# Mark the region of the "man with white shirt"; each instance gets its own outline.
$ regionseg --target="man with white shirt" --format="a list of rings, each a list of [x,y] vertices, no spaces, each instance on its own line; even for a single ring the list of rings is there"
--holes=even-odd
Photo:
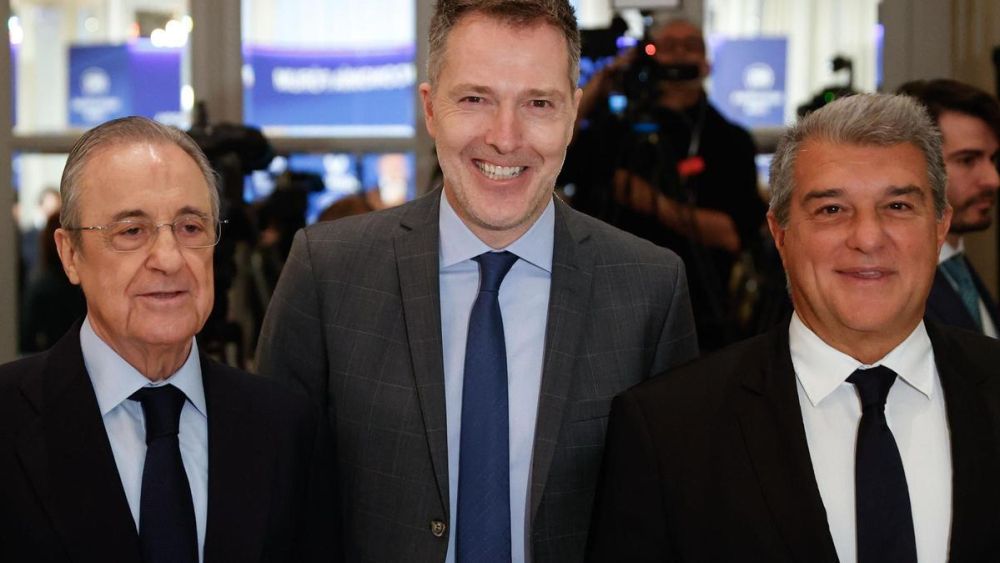
[[[995,97],[975,87],[949,79],[914,81],[903,85],[898,92],[914,97],[926,107],[942,133],[944,159],[948,177],[948,199],[953,211],[951,227],[940,254],[938,270],[928,299],[926,317],[947,324],[963,327],[997,338],[998,319],[997,304],[965,255],[963,234],[985,230],[992,224],[1000,181],[997,167],[1000,154],[1000,106]]]
[[[139,116],[107,122],[85,133],[72,148],[61,181],[61,227],[55,234],[61,261],[70,281],[83,287],[88,315],[46,353],[0,366],[0,560],[171,563],[239,561],[339,561],[338,526],[333,510],[332,452],[324,422],[305,400],[272,383],[237,371],[200,355],[195,337],[213,308],[213,251],[221,232],[215,175],[198,147],[188,135]]]
[[[772,163],[769,225],[786,270],[795,311],[789,323],[634,388],[616,399],[610,421],[603,473],[591,534],[592,561],[939,562],[1000,561],[1000,434],[1000,379],[996,372],[1000,347],[994,340],[922,320],[940,248],[948,232],[951,210],[945,199],[945,172],[939,135],[925,111],[912,99],[900,96],[860,95],[836,101],[810,115],[784,135]]]
[[[268,310],[259,344],[259,371],[304,389],[324,407],[336,432],[348,561],[437,563],[554,562],[582,560],[611,398],[627,387],[696,355],[697,347],[682,263],[674,254],[578,213],[552,196],[571,136],[578,102],[579,36],[573,11],[566,0],[440,0],[430,27],[428,82],[420,86],[426,127],[434,138],[444,187],[398,208],[313,226],[298,234]]]

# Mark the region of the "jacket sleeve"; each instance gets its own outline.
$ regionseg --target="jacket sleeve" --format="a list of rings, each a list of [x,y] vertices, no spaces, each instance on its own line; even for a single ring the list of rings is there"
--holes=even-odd
[[[649,376],[655,375],[696,358],[699,353],[695,326],[684,265],[679,258],[673,257],[677,265],[672,283],[669,308],[666,313]]]
[[[634,563],[671,561],[676,560],[668,541],[667,515],[664,510],[662,487],[653,443],[639,403],[628,392],[615,398],[612,404],[604,456],[589,535],[587,562],[594,563],[628,561]]]
[[[300,516],[301,534],[297,547],[299,553],[296,560],[306,563],[338,563],[344,560],[344,550],[342,525],[343,519],[341,505],[338,501],[334,439],[325,420],[318,414],[312,418],[313,447],[307,470],[307,483],[304,497],[305,509]]]
[[[321,312],[322,308],[322,298],[314,269],[308,233],[301,229],[296,235],[290,252],[269,305],[263,324],[257,351],[257,373],[285,382],[302,391],[329,417],[329,402],[327,392],[327,357]]]

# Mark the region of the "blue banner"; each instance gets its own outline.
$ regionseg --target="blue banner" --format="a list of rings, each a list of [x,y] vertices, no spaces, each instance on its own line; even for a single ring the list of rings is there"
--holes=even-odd
[[[171,124],[181,121],[177,116],[181,110],[181,64],[182,48],[153,47],[147,41],[140,41],[128,45],[130,72],[133,79],[132,114],[149,117]]]
[[[69,121],[71,126],[88,128],[108,120],[129,115],[140,115],[151,118],[177,114],[180,110],[180,49],[153,47],[144,40],[125,45],[70,46]]]
[[[249,124],[264,127],[316,128],[319,133],[362,135],[408,136],[414,133],[416,69],[414,47],[409,47],[376,51],[326,51],[249,47],[244,49],[244,115]]]
[[[711,41],[712,51],[712,85],[710,95],[711,101],[728,119],[748,128],[761,127],[778,127],[784,125],[786,98],[786,69],[787,39],[783,37],[742,39],[733,39],[713,37]]]

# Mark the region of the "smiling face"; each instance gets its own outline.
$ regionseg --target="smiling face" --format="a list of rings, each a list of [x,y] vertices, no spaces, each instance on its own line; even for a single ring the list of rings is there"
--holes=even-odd
[[[936,217],[923,154],[911,143],[882,147],[837,144],[811,139],[803,142],[796,158],[788,224],[782,228],[772,213],[767,220],[788,276],[795,310],[804,323],[827,343],[863,362],[875,362],[909,335],[921,320],[934,274],[939,250],[949,227],[950,209],[940,221]]]
[[[213,285],[212,248],[190,249],[179,246],[169,227],[162,227],[148,247],[130,252],[118,252],[109,247],[102,231],[79,232],[79,243],[75,246],[69,233],[61,229],[56,233],[60,256],[69,279],[82,287],[87,303],[88,316],[95,333],[120,355],[141,370],[139,358],[160,353],[170,354],[189,349],[192,338],[204,324],[213,305],[214,294]],[[126,219],[148,219],[157,224],[172,222],[179,216],[192,213],[212,217],[211,202],[205,178],[191,157],[175,145],[163,143],[131,142],[101,149],[91,157],[81,176],[79,208],[81,226],[103,225]]]
[[[550,199],[571,138],[580,91],[571,85],[567,41],[557,28],[543,23],[525,27],[513,27],[476,13],[465,16],[450,30],[442,66],[435,85],[424,84],[420,87],[427,129],[435,140],[438,159],[444,175],[444,191],[450,205],[471,231],[492,248],[503,248],[524,234],[541,214]]]
[[[951,111],[943,111],[939,117],[938,123],[943,139],[942,149],[948,176],[947,197],[954,211],[951,227],[953,243],[957,244],[959,234],[987,229],[992,221],[997,192],[1000,187],[1000,177],[997,170],[998,140],[991,128],[981,119],[967,114]]]

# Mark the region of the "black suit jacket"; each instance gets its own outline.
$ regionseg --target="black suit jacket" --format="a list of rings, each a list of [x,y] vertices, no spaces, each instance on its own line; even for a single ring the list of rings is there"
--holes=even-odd
[[[141,563],[138,537],[80,348],[79,323],[48,352],[0,366],[0,560],[7,562],[96,562]],[[208,508],[204,558],[206,562],[326,561],[339,560],[336,518],[330,511],[334,486],[329,472],[333,456],[324,426],[307,401],[266,380],[251,376],[202,357],[201,363],[208,415],[209,464]]]
[[[940,323],[959,327],[974,331],[980,332],[958,293],[949,282],[939,266],[936,270],[932,287],[927,302],[925,317]],[[965,259],[973,280],[995,327],[1000,328],[997,305],[992,296],[971,264]]]
[[[837,557],[809,455],[789,349],[787,322],[766,334],[738,344],[634,388],[615,399],[609,424],[608,442],[590,540],[590,561],[766,562],[836,563]],[[951,563],[1000,561],[1000,438],[997,431],[1000,418],[1000,343],[973,333],[927,322],[943,390],[951,436],[953,479],[953,513],[950,555]]]

